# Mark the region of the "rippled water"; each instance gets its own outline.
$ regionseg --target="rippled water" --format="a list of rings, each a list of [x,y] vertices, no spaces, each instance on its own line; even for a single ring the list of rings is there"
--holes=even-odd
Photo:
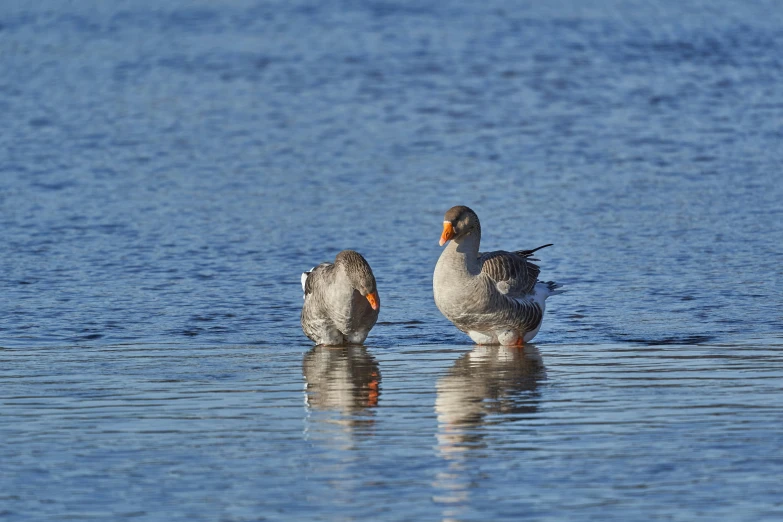
[[[783,123],[783,13],[774,2],[549,2],[547,6],[518,2],[211,2],[6,2],[0,6],[0,316],[0,514],[9,520],[138,518],[154,520],[373,519],[387,520],[636,519],[781,519],[783,290],[781,286]],[[542,277],[562,283],[569,292],[552,298],[537,342],[523,351],[475,347],[440,315],[432,302],[431,281],[443,212],[454,204],[469,204],[481,216],[485,249],[529,248],[553,242],[541,255]],[[345,248],[359,249],[373,266],[384,306],[365,348],[314,349],[299,329],[300,273]]]
[[[610,344],[569,345],[539,343],[524,350],[437,344],[342,349],[260,346],[135,345],[7,350],[0,353],[3,385],[3,513],[9,520],[112,518],[234,520],[283,519],[495,520],[502,519],[635,519],[774,520],[783,515],[780,492],[783,357],[780,344],[676,345],[645,347]]]

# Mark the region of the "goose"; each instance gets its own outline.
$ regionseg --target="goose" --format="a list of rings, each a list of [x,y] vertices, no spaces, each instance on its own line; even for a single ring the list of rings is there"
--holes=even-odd
[[[435,303],[442,314],[476,343],[481,345],[496,344],[507,346],[520,346],[532,340],[540,329],[545,309],[545,302],[548,297],[562,292],[557,283],[537,281],[540,270],[531,257],[534,252],[552,245],[548,243],[533,250],[480,252],[481,227],[477,213],[465,206],[454,206],[445,213],[440,245],[448,244],[441,254],[435,268],[433,280],[433,287]]]
[[[301,315],[301,325],[305,335],[318,345],[362,344],[377,321],[380,305],[380,300],[376,287],[376,282],[370,266],[361,254],[352,250],[344,250],[337,254],[334,263],[325,262],[302,274],[301,280],[304,293],[304,303]]]

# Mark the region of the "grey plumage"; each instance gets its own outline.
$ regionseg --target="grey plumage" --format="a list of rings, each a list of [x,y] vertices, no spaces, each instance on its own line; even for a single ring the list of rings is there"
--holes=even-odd
[[[531,250],[523,250],[514,252],[498,251],[479,253],[479,260],[482,272],[498,283],[504,282],[508,287],[507,294],[511,297],[522,296],[532,293],[540,271],[540,267],[531,262],[530,256],[538,250],[553,245],[547,244]]]
[[[543,318],[546,298],[556,293],[557,285],[538,282],[539,266],[531,262],[533,253],[550,245],[544,245],[535,249],[510,252],[502,251],[479,253],[481,229],[477,214],[467,207],[459,206],[449,210],[444,217],[444,234],[441,239],[441,243],[451,240],[444,250],[436,266],[433,282],[433,287],[436,305],[447,318],[479,344],[519,344],[531,340],[537,333]]]
[[[337,255],[334,263],[322,263],[303,275],[304,304],[301,315],[302,328],[307,337],[318,344],[335,345],[363,343],[372,328],[377,321],[380,304],[374,276],[368,263],[359,253],[351,250],[344,250]]]

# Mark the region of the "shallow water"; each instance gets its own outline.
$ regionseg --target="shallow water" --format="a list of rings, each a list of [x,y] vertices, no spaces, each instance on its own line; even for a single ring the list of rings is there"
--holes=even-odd
[[[547,4],[454,1],[425,7],[415,2],[235,2],[4,3],[0,8],[0,332],[0,492],[0,513],[9,520],[110,518],[235,520],[372,518],[379,519],[778,519],[781,515],[781,351],[783,343],[782,218],[783,15],[774,2],[637,3],[564,1]],[[432,301],[431,282],[443,212],[455,204],[469,204],[481,217],[485,250],[556,245],[541,252],[542,279],[559,281],[569,292],[550,299],[543,328],[526,352],[475,348],[439,314]],[[345,248],[359,249],[373,266],[382,300],[381,317],[363,349],[314,349],[299,329],[300,273]]]
[[[8,520],[129,518],[186,520],[335,519],[563,520],[568,519],[774,520],[782,516],[780,470],[783,358],[780,344],[630,346],[613,344],[568,345],[539,343],[524,350],[441,344],[348,348],[261,346],[136,345],[3,351],[0,357],[3,383],[3,502]]]

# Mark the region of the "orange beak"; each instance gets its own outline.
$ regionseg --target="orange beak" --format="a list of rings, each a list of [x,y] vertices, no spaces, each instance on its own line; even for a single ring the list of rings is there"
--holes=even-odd
[[[439,243],[440,246],[443,246],[447,241],[451,240],[454,236],[454,232],[452,224],[448,221],[443,221],[443,231]]]
[[[373,292],[366,295],[366,298],[369,302],[373,310],[378,310],[379,306],[379,297],[377,291]]]

